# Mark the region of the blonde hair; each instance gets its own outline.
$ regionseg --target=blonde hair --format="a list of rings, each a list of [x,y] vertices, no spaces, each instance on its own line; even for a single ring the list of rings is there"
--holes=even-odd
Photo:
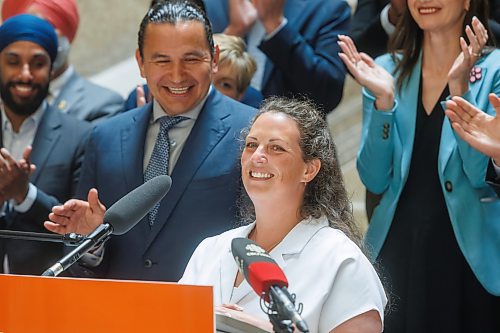
[[[240,93],[244,93],[250,84],[252,78],[256,71],[257,67],[256,61],[254,59],[249,53],[245,51],[246,45],[243,39],[239,37],[219,33],[213,35],[215,44],[219,46],[219,60],[218,64],[220,67],[225,66],[229,66],[234,69],[237,76],[236,78],[237,91]]]

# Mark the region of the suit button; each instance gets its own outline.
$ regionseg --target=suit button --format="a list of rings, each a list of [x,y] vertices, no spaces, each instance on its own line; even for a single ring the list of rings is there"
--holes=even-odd
[[[384,129],[389,129],[390,128],[390,124],[388,123],[384,123],[383,126]]]
[[[452,182],[450,181],[446,181],[445,184],[445,188],[447,192],[452,192],[453,188]]]
[[[151,268],[153,264],[151,260],[150,259],[146,259],[144,262],[144,267],[147,268]]]
[[[389,135],[386,133],[384,133],[382,137],[384,140],[388,139]]]

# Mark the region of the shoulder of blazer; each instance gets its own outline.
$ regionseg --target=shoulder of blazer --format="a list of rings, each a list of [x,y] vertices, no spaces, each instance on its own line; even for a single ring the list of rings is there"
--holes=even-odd
[[[489,67],[493,69],[497,68],[497,71],[500,67],[498,65],[500,61],[500,50],[495,48],[490,52],[484,56],[479,59],[476,63],[478,65],[484,66],[485,67]]]
[[[61,127],[65,130],[72,131],[75,135],[81,132],[88,131],[92,127],[90,123],[77,119],[76,118],[61,112],[52,106],[47,108],[44,113],[41,119],[39,127],[39,131],[42,131],[46,129],[54,130],[55,129]]]

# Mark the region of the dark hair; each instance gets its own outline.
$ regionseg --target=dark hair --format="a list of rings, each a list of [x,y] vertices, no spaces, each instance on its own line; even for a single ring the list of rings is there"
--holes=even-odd
[[[161,24],[165,23],[174,25],[178,22],[195,21],[202,23],[205,29],[207,43],[211,54],[213,57],[215,49],[213,39],[212,27],[205,12],[195,3],[191,1],[181,0],[170,0],[168,1],[159,1],[151,8],[148,11],[141,22],[138,37],[138,46],[141,57],[143,57],[143,49],[146,29],[149,24]]]
[[[307,162],[316,159],[321,160],[321,167],[315,178],[306,185],[303,204],[301,208],[301,217],[304,219],[308,217],[318,218],[325,216],[328,220],[331,227],[341,230],[361,248],[361,234],[354,221],[351,204],[347,194],[337,156],[336,149],[327,124],[323,117],[312,102],[305,99],[299,100],[282,97],[272,97],[265,100],[261,106],[259,111],[251,123],[250,127],[243,132],[244,137],[248,134],[251,127],[262,114],[271,112],[276,113],[282,113],[293,119],[299,128],[300,138],[300,144],[303,160]],[[243,197],[240,206],[240,213],[245,223],[255,220],[255,210],[244,190]]]
[[[204,2],[201,0],[186,0],[184,1],[190,2],[196,5],[206,13],[206,8]],[[171,1],[169,0],[152,0],[150,5],[150,9],[151,8],[157,4],[161,2]]]
[[[389,41],[389,50],[396,65],[393,75],[398,74],[397,83],[398,89],[401,89],[404,82],[409,76],[417,62],[420,55],[423,38],[423,32],[419,27],[413,18],[407,6],[397,24],[396,29]],[[488,17],[489,9],[487,0],[470,0],[470,5],[469,9],[466,13],[463,24],[462,36],[466,41],[468,39],[465,33],[465,27],[471,24],[473,16],[476,16],[486,28],[489,36],[493,36],[488,23]],[[487,46],[494,46],[494,42],[492,38],[488,38]]]

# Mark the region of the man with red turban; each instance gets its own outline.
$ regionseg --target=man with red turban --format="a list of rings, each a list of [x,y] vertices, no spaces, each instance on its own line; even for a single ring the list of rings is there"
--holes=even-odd
[[[76,35],[79,23],[79,15],[76,0],[4,0],[1,9],[2,22],[17,14],[26,13],[41,17],[49,22],[56,29],[59,44],[57,57],[53,65],[49,96],[50,104],[63,112],[84,120],[91,121],[118,113],[123,109],[123,98],[117,93],[92,83],[78,74],[73,66],[69,65],[69,53],[71,45]]]

